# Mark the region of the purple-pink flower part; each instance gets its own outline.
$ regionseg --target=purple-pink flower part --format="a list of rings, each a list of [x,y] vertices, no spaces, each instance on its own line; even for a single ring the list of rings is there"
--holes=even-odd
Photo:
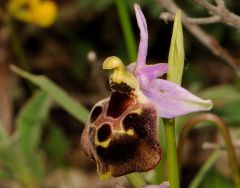
[[[139,5],[135,4],[134,6],[138,25],[140,30],[140,41],[137,62],[133,63],[128,66],[128,70],[134,74],[138,81],[140,86],[140,89],[145,96],[155,104],[158,111],[159,116],[165,118],[171,118],[193,112],[210,110],[213,105],[211,100],[204,100],[192,94],[188,91],[180,86],[172,82],[157,78],[167,72],[167,64],[163,63],[156,64],[152,65],[146,65],[146,61],[148,42],[148,37],[147,24],[144,16],[141,10]]]

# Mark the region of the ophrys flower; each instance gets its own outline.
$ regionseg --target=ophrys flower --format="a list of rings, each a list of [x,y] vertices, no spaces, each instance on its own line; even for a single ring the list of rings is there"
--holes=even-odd
[[[212,106],[211,100],[204,100],[197,97],[178,85],[169,81],[157,78],[167,72],[167,64],[162,63],[153,65],[146,65],[146,61],[148,41],[148,34],[146,21],[138,4],[134,6],[140,33],[140,40],[138,56],[136,63],[132,63],[126,68],[118,57],[113,56],[106,59],[103,64],[104,69],[113,70],[113,74],[110,76],[109,83],[111,91],[109,97],[97,103],[91,111],[90,116],[82,135],[81,141],[83,149],[88,156],[96,162],[97,166],[97,171],[101,178],[106,178],[110,176],[119,176],[133,172],[140,172],[147,171],[155,167],[161,159],[162,153],[157,138],[158,117],[170,118],[196,111],[209,110]]]

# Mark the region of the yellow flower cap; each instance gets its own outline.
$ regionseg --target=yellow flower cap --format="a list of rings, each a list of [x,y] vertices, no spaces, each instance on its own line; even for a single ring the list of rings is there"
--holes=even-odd
[[[111,56],[106,59],[103,64],[103,69],[113,70],[113,73],[110,78],[110,81],[113,82],[120,84],[121,82],[126,84],[133,89],[139,89],[139,84],[137,80],[132,73],[127,70],[120,58],[119,58],[115,56]]]

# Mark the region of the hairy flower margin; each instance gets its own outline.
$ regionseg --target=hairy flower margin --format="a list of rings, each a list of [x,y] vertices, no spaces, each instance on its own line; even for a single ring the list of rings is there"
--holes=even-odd
[[[39,26],[40,27],[48,27],[52,25],[56,19],[57,15],[57,8],[56,3],[50,0],[9,0],[8,7],[8,11],[11,16],[21,21]]]

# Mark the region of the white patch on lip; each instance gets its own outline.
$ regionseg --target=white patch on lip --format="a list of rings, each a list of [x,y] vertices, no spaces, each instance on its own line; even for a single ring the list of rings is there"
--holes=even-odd
[[[144,104],[150,101],[149,100],[145,95],[144,95],[140,89],[136,91],[136,96],[138,97],[138,101],[142,104]]]

